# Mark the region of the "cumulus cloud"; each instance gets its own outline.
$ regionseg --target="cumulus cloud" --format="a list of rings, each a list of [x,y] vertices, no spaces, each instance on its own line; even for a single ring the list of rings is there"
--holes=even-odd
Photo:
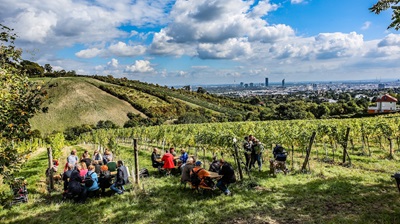
[[[197,52],[198,52],[200,58],[207,59],[213,58],[216,59],[233,59],[237,58],[241,56],[245,56],[251,54],[252,52],[250,43],[247,42],[243,39],[230,39],[220,44],[208,44],[210,43],[199,44]]]
[[[58,47],[70,46],[77,43],[89,44],[98,41],[109,41],[119,37],[129,36],[129,34],[121,30],[117,27],[125,25],[134,25],[139,26],[155,24],[163,24],[168,22],[167,15],[164,11],[168,8],[171,1],[159,0],[141,0],[133,1],[123,0],[115,2],[115,1],[98,0],[92,1],[78,1],[68,0],[43,2],[39,1],[21,0],[17,1],[9,0],[2,0],[0,7],[0,20],[3,24],[13,28],[19,35],[20,41],[34,42],[44,44],[50,44],[54,47]]]
[[[117,59],[113,58],[112,60],[111,58],[111,61],[107,63],[108,67],[114,68],[118,68],[118,65],[119,63]]]
[[[315,45],[317,53],[317,59],[327,59],[346,56],[351,56],[357,53],[358,49],[362,48],[363,44],[363,35],[359,34],[352,32],[348,34],[340,33],[322,33],[315,37]]]
[[[92,58],[97,56],[101,54],[102,52],[102,50],[97,48],[90,48],[92,49],[88,49],[82,50],[76,53],[75,55],[80,58]]]
[[[378,43],[378,47],[396,46],[400,45],[400,35],[392,34],[387,35],[383,40],[382,40]]]
[[[150,61],[144,60],[136,60],[134,64],[126,67],[125,72],[132,73],[147,73],[155,71],[153,70],[155,69],[151,67]]]
[[[111,54],[117,56],[125,57],[132,56],[136,56],[144,54],[146,50],[146,47],[142,46],[143,45],[130,46],[123,42],[119,41],[119,42],[110,46],[109,47],[108,49]]]
[[[231,0],[229,4],[222,0],[212,1],[203,0],[193,1],[177,1],[171,13],[173,21],[166,29],[166,34],[171,37],[171,41],[179,43],[193,42],[208,43],[219,43],[231,38],[239,38],[249,36],[249,40],[253,40],[257,41],[261,39],[268,40],[284,38],[294,34],[293,30],[287,26],[283,25],[278,25],[273,27],[269,27],[266,21],[260,18],[262,16],[266,14],[270,11],[276,10],[277,6],[269,3],[269,1],[260,1],[253,7],[249,2],[245,2],[240,0]]]

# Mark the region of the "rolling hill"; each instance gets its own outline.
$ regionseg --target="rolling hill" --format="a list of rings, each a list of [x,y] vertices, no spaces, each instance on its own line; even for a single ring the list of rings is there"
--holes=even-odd
[[[48,134],[54,131],[63,131],[65,128],[85,124],[95,124],[101,120],[109,120],[120,126],[122,126],[128,120],[127,113],[130,112],[146,117],[147,116],[137,110],[128,103],[99,89],[95,84],[107,84],[93,79],[83,78],[61,78],[47,79],[40,79],[45,82],[44,88],[48,93],[42,107],[48,107],[48,112],[36,114],[30,121],[33,129],[38,129],[43,134]]]
[[[38,129],[44,136],[55,131],[64,131],[66,128],[80,126],[84,124],[94,125],[101,120],[109,120],[121,127],[130,119],[141,119],[134,125],[148,125],[176,123],[196,123],[252,120],[249,116],[253,116],[257,120],[263,108],[233,101],[233,100],[204,93],[199,93],[181,89],[171,89],[167,87],[130,80],[124,78],[118,79],[111,76],[93,76],[87,77],[80,76],[76,77],[38,78],[34,81],[44,82],[43,88],[48,94],[42,106],[49,110],[37,114],[30,120],[32,129]],[[128,118],[127,113],[139,115],[135,118]]]

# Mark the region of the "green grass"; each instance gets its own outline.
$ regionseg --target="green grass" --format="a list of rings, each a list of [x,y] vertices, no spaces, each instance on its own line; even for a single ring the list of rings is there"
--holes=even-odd
[[[334,163],[324,163],[313,157],[310,162],[311,174],[302,174],[298,172],[304,158],[297,152],[295,156],[294,169],[289,175],[278,174],[275,179],[268,174],[268,164],[262,172],[252,172],[252,179],[246,175],[244,180],[233,184],[230,188],[234,195],[230,197],[222,194],[217,190],[211,194],[202,195],[195,193],[188,188],[182,189],[180,185],[178,176],[167,177],[158,175],[150,163],[150,151],[140,147],[139,155],[140,159],[140,167],[147,167],[150,171],[152,177],[141,179],[142,190],[134,189],[122,195],[117,195],[106,197],[89,199],[86,204],[76,204],[69,202],[62,202],[60,192],[54,192],[50,196],[46,193],[43,181],[46,162],[46,154],[42,153],[28,161],[20,172],[20,176],[26,176],[29,183],[30,201],[26,204],[22,204],[15,206],[8,210],[0,210],[1,223],[160,223],[400,223],[400,206],[399,195],[394,180],[389,176],[399,169],[398,161],[382,159],[383,152],[375,150],[372,157],[360,156],[352,156],[353,167],[344,167]],[[133,162],[133,147],[120,146],[118,158],[124,160],[131,170]],[[80,151],[86,149],[92,150],[94,146],[82,145],[76,148]],[[211,155],[207,154],[206,160],[210,159]],[[229,156],[228,161],[234,163]],[[258,183],[255,188],[252,183]]]
[[[64,131],[67,127],[78,126],[85,124],[91,124],[95,125],[99,120],[110,120],[121,127],[128,119],[127,112],[140,113],[128,103],[113,96],[101,90],[94,85],[101,81],[85,78],[76,78],[34,79],[37,81],[45,81],[44,89],[49,93],[42,106],[48,108],[48,113],[37,113],[30,121],[33,129],[38,129],[45,135],[53,132],[54,130],[59,131]],[[105,85],[112,85],[105,83]]]

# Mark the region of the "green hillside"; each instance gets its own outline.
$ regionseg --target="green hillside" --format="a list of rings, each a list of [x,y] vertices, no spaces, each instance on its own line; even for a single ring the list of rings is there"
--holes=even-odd
[[[130,112],[146,117],[146,116],[137,110],[128,103],[113,96],[99,89],[95,84],[108,85],[108,84],[89,78],[56,78],[52,79],[40,79],[45,82],[44,89],[49,93],[44,102],[42,107],[48,107],[48,113],[42,112],[34,116],[30,121],[33,129],[38,129],[43,134],[50,134],[53,130],[62,131],[67,127],[78,126],[84,124],[91,124],[95,125],[99,120],[109,120],[120,126],[122,126],[128,120],[127,113]]]
[[[238,102],[204,93],[198,93],[180,89],[170,89],[166,87],[129,80],[125,78],[117,79],[110,76],[104,77],[100,76],[90,77],[79,77],[42,78],[33,80],[44,82],[43,88],[48,94],[42,107],[49,109],[36,115],[30,120],[33,129],[38,129],[44,136],[54,131],[64,131],[66,128],[80,126],[84,124],[94,125],[101,120],[109,120],[121,127],[131,118],[130,127],[137,126],[176,123],[195,123],[258,120],[264,108]],[[130,112],[139,117],[126,116]]]

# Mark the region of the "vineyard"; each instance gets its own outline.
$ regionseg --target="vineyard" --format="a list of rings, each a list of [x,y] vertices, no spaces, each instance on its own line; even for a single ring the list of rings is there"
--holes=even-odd
[[[121,129],[99,130],[81,135],[78,144],[62,149],[64,142],[62,134],[53,135],[47,146],[53,148],[55,158],[60,158],[63,162],[72,148],[78,149],[79,154],[86,150],[92,150],[106,147],[112,150],[117,159],[122,159],[129,168],[134,168],[132,139],[139,139],[139,166],[149,168],[151,178],[140,178],[140,187],[134,186],[134,190],[121,196],[107,196],[99,198],[93,198],[81,205],[61,201],[62,183],[54,187],[59,190],[48,193],[44,185],[44,171],[47,167],[47,156],[44,151],[38,156],[30,158],[24,165],[18,174],[27,177],[31,201],[11,208],[9,212],[0,210],[1,221],[8,223],[42,223],[44,217],[51,222],[82,222],[157,223],[185,222],[198,223],[398,223],[400,207],[397,190],[390,176],[400,168],[397,161],[399,126],[399,116],[385,116],[372,118],[336,120],[306,120],[173,125]],[[282,144],[289,152],[288,165],[291,171],[288,175],[279,174],[274,179],[268,172],[268,165],[264,166],[262,172],[245,173],[244,178],[230,187],[235,196],[227,197],[217,191],[210,195],[196,195],[190,189],[181,187],[179,175],[167,177],[158,175],[156,170],[151,167],[150,155],[153,147],[166,148],[173,147],[184,148],[204,162],[207,168],[213,154],[223,157],[237,168],[237,164],[232,155],[235,147],[234,137],[239,150],[244,135],[253,134],[264,143],[266,150],[264,156],[267,160],[271,155],[272,147],[277,143]],[[316,133],[312,147],[307,172],[301,172],[301,166],[306,156],[312,134]],[[343,150],[348,142],[348,157],[346,163],[342,163]],[[70,216],[79,209],[81,216]]]
[[[287,149],[305,153],[313,132],[316,132],[315,143],[320,150],[319,157],[327,159],[329,154],[333,162],[336,155],[346,147],[359,155],[371,156],[371,149],[372,145],[376,146],[387,154],[387,158],[393,158],[395,150],[400,151],[400,117],[394,116],[381,116],[381,117],[358,119],[322,120],[302,120],[280,121],[250,122],[216,123],[179,125],[170,125],[147,127],[141,127],[129,129],[99,130],[88,133],[81,136],[82,142],[89,142],[106,146],[110,141],[115,141],[115,139],[130,139],[137,138],[144,144],[154,144],[163,145],[167,147],[190,148],[198,148],[205,149],[214,153],[227,152],[233,150],[234,138],[240,143],[244,136],[251,134],[261,141],[268,152],[276,144],[281,144]],[[346,135],[346,131],[349,127],[350,131],[348,137],[348,141],[345,141]]]

